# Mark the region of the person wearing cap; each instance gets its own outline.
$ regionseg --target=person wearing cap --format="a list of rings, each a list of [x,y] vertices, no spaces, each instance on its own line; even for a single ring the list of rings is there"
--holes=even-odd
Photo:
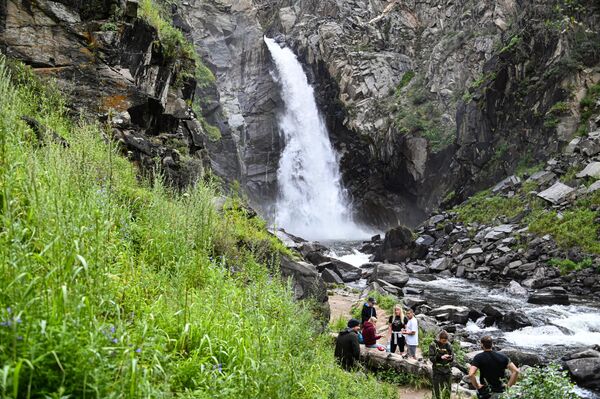
[[[377,314],[376,310],[374,306],[376,304],[376,300],[372,297],[369,297],[367,301],[364,305],[362,309],[361,316],[361,324],[363,324],[367,321],[372,317],[377,318]]]
[[[360,329],[360,322],[356,319],[350,319],[347,324],[347,328],[341,331],[336,339],[335,351],[334,354],[340,364],[344,369],[348,370],[352,369],[360,357],[360,347],[358,337],[358,332]]]

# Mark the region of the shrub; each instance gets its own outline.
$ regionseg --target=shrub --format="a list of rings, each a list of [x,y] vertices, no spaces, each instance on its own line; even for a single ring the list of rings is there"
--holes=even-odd
[[[570,382],[566,372],[560,370],[558,365],[552,364],[543,368],[537,368],[535,367],[527,369],[522,380],[508,390],[502,397],[502,399],[576,399],[579,397],[574,391],[574,384]]]

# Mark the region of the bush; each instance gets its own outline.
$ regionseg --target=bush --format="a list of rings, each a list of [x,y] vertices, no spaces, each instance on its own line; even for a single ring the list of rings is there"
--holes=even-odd
[[[523,379],[519,381],[516,385],[510,388],[502,397],[502,399],[576,399],[579,397],[574,391],[574,384],[570,382],[566,372],[560,370],[558,365],[552,364],[544,368],[530,368],[525,371]]]
[[[336,365],[329,336],[316,333],[316,323],[306,304],[294,302],[292,289],[276,277],[277,258],[284,248],[264,230],[264,222],[233,205],[223,214],[214,209],[215,188],[200,182],[183,194],[172,192],[157,179],[152,185],[140,181],[132,165],[118,153],[114,145],[103,140],[99,125],[70,121],[57,93],[47,89],[24,67],[10,80],[4,60],[0,60],[0,203],[0,389],[3,397],[84,397],[129,398],[156,397],[231,398],[344,398],[356,395],[395,398],[394,389],[369,377],[346,373]],[[69,149],[51,143],[41,148],[19,116],[32,116],[70,141]]]

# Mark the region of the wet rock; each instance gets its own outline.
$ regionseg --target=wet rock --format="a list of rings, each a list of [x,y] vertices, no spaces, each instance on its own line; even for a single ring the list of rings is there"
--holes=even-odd
[[[507,288],[507,292],[515,296],[526,297],[528,293],[527,291],[528,290],[523,287],[517,282],[513,280],[511,280]]]
[[[422,245],[426,247],[430,247],[435,243],[435,239],[429,235],[423,235],[419,237],[418,237],[416,241],[415,241],[417,245]]]
[[[430,315],[441,321],[448,321],[459,324],[466,324],[469,319],[469,315],[470,309],[467,307],[450,305],[446,305],[441,307],[434,309],[430,312]]]
[[[331,259],[330,257],[324,255],[322,251],[314,251],[308,253],[304,256],[306,260],[307,260],[314,265],[318,265],[326,263],[332,260]]]
[[[560,182],[557,182],[549,188],[539,193],[538,196],[539,197],[554,204],[560,203],[576,190],[575,189],[564,184]]]
[[[498,327],[503,330],[508,331],[512,331],[520,329],[532,325],[531,320],[527,316],[520,312],[516,311],[509,311],[503,316],[502,320],[498,323]]]
[[[483,313],[488,316],[497,321],[497,320],[501,320],[503,317],[503,315],[499,310],[488,304],[487,303],[482,310]]]
[[[425,299],[407,296],[406,295],[403,299],[403,301],[404,305],[411,309],[416,310],[419,306],[427,304],[427,302]]]
[[[548,287],[543,289],[534,291],[529,297],[528,302],[530,303],[548,305],[560,304],[561,305],[569,305],[570,303],[568,292],[562,287]]]
[[[418,265],[413,263],[410,263],[406,265],[406,269],[408,273],[413,274],[420,274],[427,273],[427,268],[423,266]]]
[[[399,265],[379,263],[374,268],[373,273],[370,279],[371,281],[380,280],[386,281],[388,283],[400,288],[404,287],[408,283],[409,277],[405,268]]]

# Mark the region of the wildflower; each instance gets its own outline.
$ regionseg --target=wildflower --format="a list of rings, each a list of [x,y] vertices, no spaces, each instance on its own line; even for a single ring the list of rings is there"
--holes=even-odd
[[[118,339],[117,338],[113,338],[112,341],[112,342],[116,344],[117,342],[118,344]]]
[[[2,321],[1,323],[0,321],[0,326],[3,327],[9,327],[11,326],[11,322],[9,321]]]
[[[8,314],[11,314],[12,313],[12,309],[10,306],[6,308]]]
[[[113,335],[115,332],[115,327],[113,326],[111,326],[110,331]]]
[[[138,348],[134,351],[139,354],[140,352],[141,354],[141,348]]]
[[[217,370],[218,372],[222,373],[222,364],[220,363],[218,364],[214,366],[213,365],[213,370]]]

